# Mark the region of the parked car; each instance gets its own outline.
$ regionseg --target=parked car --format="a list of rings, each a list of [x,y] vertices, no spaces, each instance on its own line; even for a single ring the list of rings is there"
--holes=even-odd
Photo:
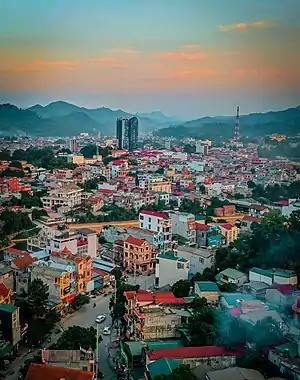
[[[103,335],[110,335],[111,332],[110,327],[104,327],[103,331]]]
[[[106,318],[106,316],[104,315],[99,315],[96,319],[96,323],[102,323]]]

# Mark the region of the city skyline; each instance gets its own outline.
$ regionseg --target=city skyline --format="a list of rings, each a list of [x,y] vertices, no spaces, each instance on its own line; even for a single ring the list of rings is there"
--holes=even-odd
[[[236,0],[226,0],[226,7],[220,8],[220,1],[180,0],[152,2],[132,0],[111,0],[108,4],[102,1],[76,2],[55,0],[37,5],[33,0],[29,0],[25,3],[15,0],[0,5],[0,57],[0,101],[13,103],[24,108],[37,103],[43,105],[60,99],[90,108],[105,106],[113,109],[120,108],[130,112],[147,112],[159,109],[166,114],[194,118],[209,115],[233,115],[238,104],[243,114],[291,107],[300,103],[299,76],[300,54],[297,44],[300,34],[300,28],[297,16],[300,10],[300,3],[295,0],[275,0],[271,2],[258,0],[246,1],[241,4]]]

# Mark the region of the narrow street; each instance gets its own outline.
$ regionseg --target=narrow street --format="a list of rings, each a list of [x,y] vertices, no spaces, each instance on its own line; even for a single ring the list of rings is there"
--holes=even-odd
[[[110,295],[106,296],[101,295],[91,300],[89,304],[84,306],[78,311],[69,315],[60,322],[61,326],[65,329],[72,326],[77,325],[83,327],[88,327],[92,326],[96,328],[96,324],[95,320],[98,315],[105,315],[106,319],[100,326],[100,335],[104,327],[111,326],[111,320],[109,308]],[[116,377],[113,369],[108,359],[108,347],[107,347],[111,340],[111,336],[106,336],[102,335],[103,339],[99,346],[99,370],[103,373],[105,380],[112,380]],[[14,374],[6,377],[7,380],[14,380],[18,379],[20,367],[24,364],[25,360],[35,355],[38,351],[37,349],[35,352],[28,354],[25,353],[18,358],[16,358],[8,368],[14,370]],[[142,289],[146,289],[153,285],[154,280],[154,276],[136,276],[135,280],[132,276],[129,276],[127,281],[131,284],[139,284]],[[51,343],[46,342],[43,346],[45,348],[56,342],[60,335],[61,334],[53,334]],[[96,303],[96,308],[92,307],[94,303]]]

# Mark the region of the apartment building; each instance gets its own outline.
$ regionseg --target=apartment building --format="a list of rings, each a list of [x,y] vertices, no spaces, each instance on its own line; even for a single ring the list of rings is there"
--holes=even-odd
[[[159,246],[159,248],[166,250],[170,249],[172,240],[172,221],[168,214],[163,212],[158,212],[143,210],[139,214],[139,227],[147,229],[161,234],[161,238],[163,241]]]
[[[188,244],[192,246],[196,244],[196,230],[195,215],[188,213],[175,211],[171,211],[170,213],[169,211],[169,217],[171,218],[172,224],[172,234],[181,236],[182,237],[188,240]]]
[[[152,174],[150,175],[144,176],[139,179],[139,188],[140,188],[144,191],[148,191],[156,193],[167,193],[171,194],[172,190],[172,183],[170,179],[163,176],[159,174]]]
[[[123,258],[123,266],[126,271],[132,271],[141,274],[146,275],[154,273],[155,267],[156,257],[157,251],[146,239],[140,239],[130,236],[124,241],[123,251],[124,249]]]
[[[11,345],[16,349],[21,339],[21,331],[19,311],[19,307],[9,304],[2,305],[0,307],[0,329],[2,337],[7,341],[11,343]]]
[[[59,227],[54,233],[53,239],[50,239],[47,250],[51,252],[54,251],[63,251],[65,247],[75,255],[79,256],[83,256],[87,255],[93,258],[97,256],[98,242],[97,233],[90,229],[86,228],[78,229],[73,232],[70,232],[69,228],[65,225]]]
[[[160,288],[168,285],[172,285],[176,282],[180,280],[187,280],[189,272],[189,261],[181,257],[179,257],[173,252],[168,252],[166,253],[162,253],[158,254],[156,258],[155,277],[155,287]]]
[[[71,303],[75,296],[76,295],[74,283],[74,268],[69,265],[64,265],[51,262],[40,262],[35,263],[32,269],[31,274],[31,281],[38,279],[42,280],[49,288],[49,301],[59,309],[63,309],[67,304]]]
[[[225,237],[225,243],[227,247],[230,243],[232,243],[237,239],[240,232],[240,229],[236,226],[229,223],[225,223],[227,224],[220,224],[219,226],[221,230],[221,234]]]
[[[225,244],[226,239],[222,236],[221,232],[221,228],[217,225],[209,225],[196,222],[196,238],[197,246],[200,247],[208,247],[212,248],[215,247],[219,247]]]
[[[133,318],[128,321],[127,329],[131,337],[133,337],[135,341],[145,340],[177,338],[181,336],[180,335],[178,328],[187,323],[188,319],[191,315],[188,310],[173,309],[166,307],[157,306],[150,307],[142,307],[134,309]]]
[[[93,266],[93,259],[89,256],[78,256],[74,255],[65,247],[64,250],[60,252],[52,252],[50,257],[53,262],[59,264],[72,266],[74,270],[73,275],[75,279],[74,283],[75,291],[76,293],[89,292],[94,289],[93,272],[92,274]]]
[[[42,204],[43,202],[43,207],[52,209],[57,208],[61,208],[64,212],[69,211],[79,206],[83,201],[83,191],[84,190],[73,184],[66,184],[54,190],[50,190],[49,195],[41,198]]]
[[[195,248],[183,246],[178,246],[176,250],[178,257],[182,257],[190,262],[190,274],[194,275],[198,272],[202,274],[205,268],[212,268],[215,262],[215,250],[207,248]]]

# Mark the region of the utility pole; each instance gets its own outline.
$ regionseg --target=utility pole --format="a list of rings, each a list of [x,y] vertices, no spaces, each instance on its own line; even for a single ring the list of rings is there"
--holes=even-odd
[[[134,263],[134,283],[136,283],[136,263]]]
[[[99,367],[99,335],[99,323],[97,323],[96,326],[96,352],[95,365],[96,379],[98,379]]]

